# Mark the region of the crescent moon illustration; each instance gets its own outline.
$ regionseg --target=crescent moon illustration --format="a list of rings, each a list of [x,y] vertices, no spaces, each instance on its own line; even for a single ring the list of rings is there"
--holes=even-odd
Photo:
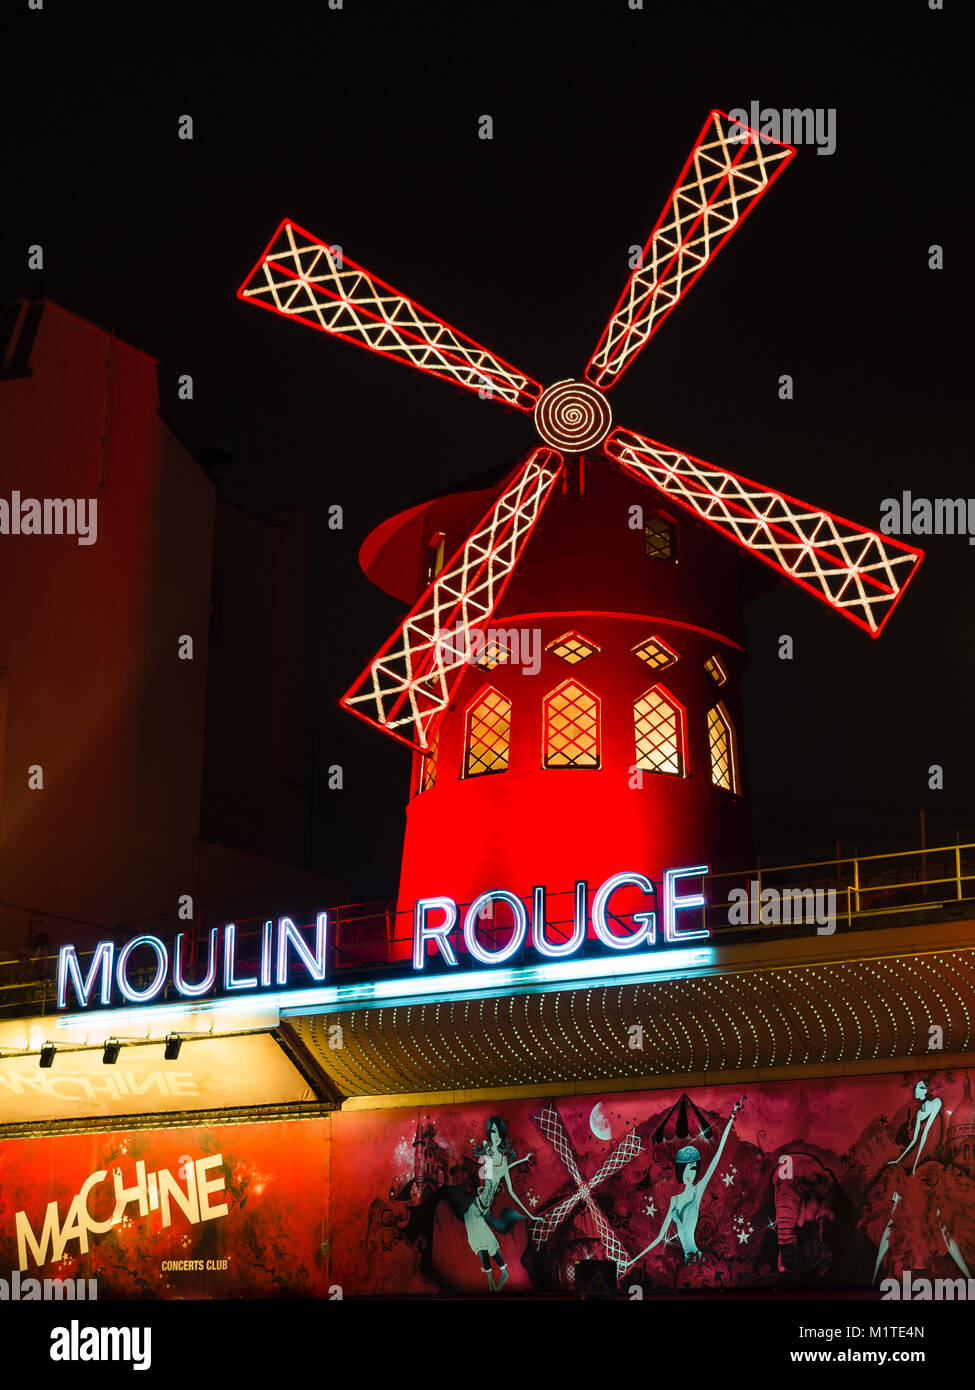
[[[594,1136],[602,1140],[609,1140],[612,1136],[612,1129],[603,1107],[603,1102],[598,1102],[593,1108],[589,1117],[590,1127]]]

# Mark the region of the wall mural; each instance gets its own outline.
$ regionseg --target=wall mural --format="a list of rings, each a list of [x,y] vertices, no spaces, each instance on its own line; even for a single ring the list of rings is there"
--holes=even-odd
[[[329,1123],[328,1119],[66,1135],[0,1141],[0,1268],[7,1279],[16,1270],[21,1279],[97,1279],[97,1298],[192,1298],[290,1295],[329,1297],[327,1230]]]
[[[332,1279],[349,1294],[572,1290],[578,1260],[613,1260],[623,1287],[650,1290],[776,1286],[870,1287],[910,1270],[915,1277],[959,1279],[975,1273],[975,1113],[969,1072],[954,1071],[608,1095],[340,1113],[333,1119],[332,1182],[337,1204],[333,1214]]]
[[[975,1275],[975,1107],[966,1070],[930,1073],[438,1106],[343,1112],[321,1119],[0,1141],[0,1268],[36,1278],[98,1278],[98,1297],[338,1296],[572,1290],[579,1260],[612,1260],[624,1291],[774,1287],[881,1287],[887,1279],[960,1279]]]

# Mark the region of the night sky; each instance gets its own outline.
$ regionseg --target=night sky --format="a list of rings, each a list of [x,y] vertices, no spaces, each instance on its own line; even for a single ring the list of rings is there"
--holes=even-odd
[[[355,555],[367,531],[392,512],[518,456],[534,442],[529,419],[238,302],[234,294],[285,214],[544,383],[579,374],[628,275],[627,248],[646,239],[710,107],[835,107],[837,150],[829,157],[806,145],[613,391],[614,418],[639,431],[876,528],[882,499],[908,490],[929,497],[967,496],[971,487],[967,319],[969,182],[961,146],[968,116],[961,5],[737,4],[509,3],[289,5],[91,4],[16,1],[7,7],[1,297],[46,295],[159,357],[162,409],[191,448],[228,451],[221,495],[256,513],[299,507],[310,521],[309,767],[345,766],[345,791],[315,790],[314,865],[371,899],[394,889],[410,755],[334,706],[403,612],[361,575]],[[765,851],[807,860],[836,841],[878,850],[917,843],[919,808],[927,808],[929,844],[975,830],[970,702],[975,666],[971,602],[975,549],[962,537],[930,537],[914,586],[877,642],[792,586],[780,585],[750,605],[743,753],[758,842]],[[26,247],[44,244],[46,271],[27,272]],[[177,401],[177,376],[194,375],[195,401]],[[327,507],[345,507],[345,531],[326,529]],[[927,790],[930,763],[944,764],[944,791]],[[795,638],[795,661],[777,659],[781,633]],[[777,399],[780,374],[794,376],[795,400]],[[944,246],[945,270],[928,270],[930,244]],[[477,139],[479,115],[494,117],[494,141]],[[176,138],[180,115],[194,117],[193,142]]]

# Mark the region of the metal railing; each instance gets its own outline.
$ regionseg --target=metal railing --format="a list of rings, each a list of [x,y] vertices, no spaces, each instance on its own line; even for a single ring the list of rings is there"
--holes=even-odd
[[[782,865],[756,865],[748,869],[708,874],[705,885],[705,907],[681,914],[685,927],[706,926],[713,944],[726,944],[895,926],[915,921],[920,911],[931,921],[966,917],[975,902],[975,844],[968,843]],[[328,978],[408,972],[412,955],[413,912],[396,912],[394,902],[378,902],[330,907]],[[55,1005],[56,952],[39,952],[29,958],[0,961],[0,1017],[51,1013]],[[546,934],[554,944],[572,934],[574,894],[570,890],[547,894]],[[254,972],[259,964],[263,918],[237,921],[237,972]],[[187,931],[186,976],[196,980],[206,971],[209,929],[224,922],[200,920]],[[477,933],[488,951],[506,944],[512,923],[509,908],[501,905],[496,919],[480,919]],[[449,939],[459,959],[466,955],[462,926],[466,904],[459,904],[459,919]],[[628,916],[612,916],[613,930],[623,936],[635,930]],[[817,921],[815,908],[833,909],[834,921]],[[141,975],[133,969],[129,977],[137,988]],[[580,949],[581,955],[594,948],[590,939]],[[131,928],[118,938],[120,943],[134,934]],[[84,951],[79,951],[82,968],[86,968]],[[144,974],[151,980],[155,966]],[[113,939],[107,931],[99,939]]]

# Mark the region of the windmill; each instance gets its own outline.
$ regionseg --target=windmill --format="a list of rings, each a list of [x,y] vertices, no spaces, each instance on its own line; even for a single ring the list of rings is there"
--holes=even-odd
[[[341,701],[346,709],[413,749],[417,755],[400,899],[450,890],[463,903],[507,872],[518,894],[560,875],[593,880],[610,866],[687,862],[743,841],[733,681],[743,648],[735,633],[735,581],[712,540],[722,536],[875,637],[880,634],[922,557],[916,549],[615,423],[607,394],[796,152],[712,110],[581,377],[544,386],[286,218],[237,296],[432,375],[531,417],[539,439],[504,482],[471,529],[470,504],[423,513],[435,554],[418,599],[413,579],[379,583],[413,602],[409,612]],[[541,625],[546,663],[566,662],[563,682],[532,697],[532,713],[519,719],[513,669],[473,640],[516,616]],[[607,577],[625,547],[618,531],[599,548],[592,533],[631,496],[637,481],[649,516],[636,538],[648,558],[674,562],[636,592],[630,567],[614,588]],[[590,579],[571,578],[572,597],[538,580],[541,567],[553,574],[571,546],[589,562]],[[605,774],[615,762],[613,788],[552,783],[568,768]],[[413,511],[384,525],[363,548],[374,560],[394,529],[414,525]],[[565,509],[552,522],[554,496],[590,503],[585,524]],[[525,741],[521,772],[505,793],[494,773],[517,771],[519,726]],[[445,535],[462,517],[467,530],[450,536],[453,557],[442,563]],[[537,852],[530,864],[524,841],[511,848],[520,827],[534,839]],[[606,667],[601,692],[577,669]],[[611,727],[622,730],[615,759],[607,753]],[[457,874],[454,890],[442,884],[445,863]],[[523,602],[512,609],[512,578]],[[455,868],[463,855],[471,865],[466,875]],[[578,464],[578,489],[568,483]]]

